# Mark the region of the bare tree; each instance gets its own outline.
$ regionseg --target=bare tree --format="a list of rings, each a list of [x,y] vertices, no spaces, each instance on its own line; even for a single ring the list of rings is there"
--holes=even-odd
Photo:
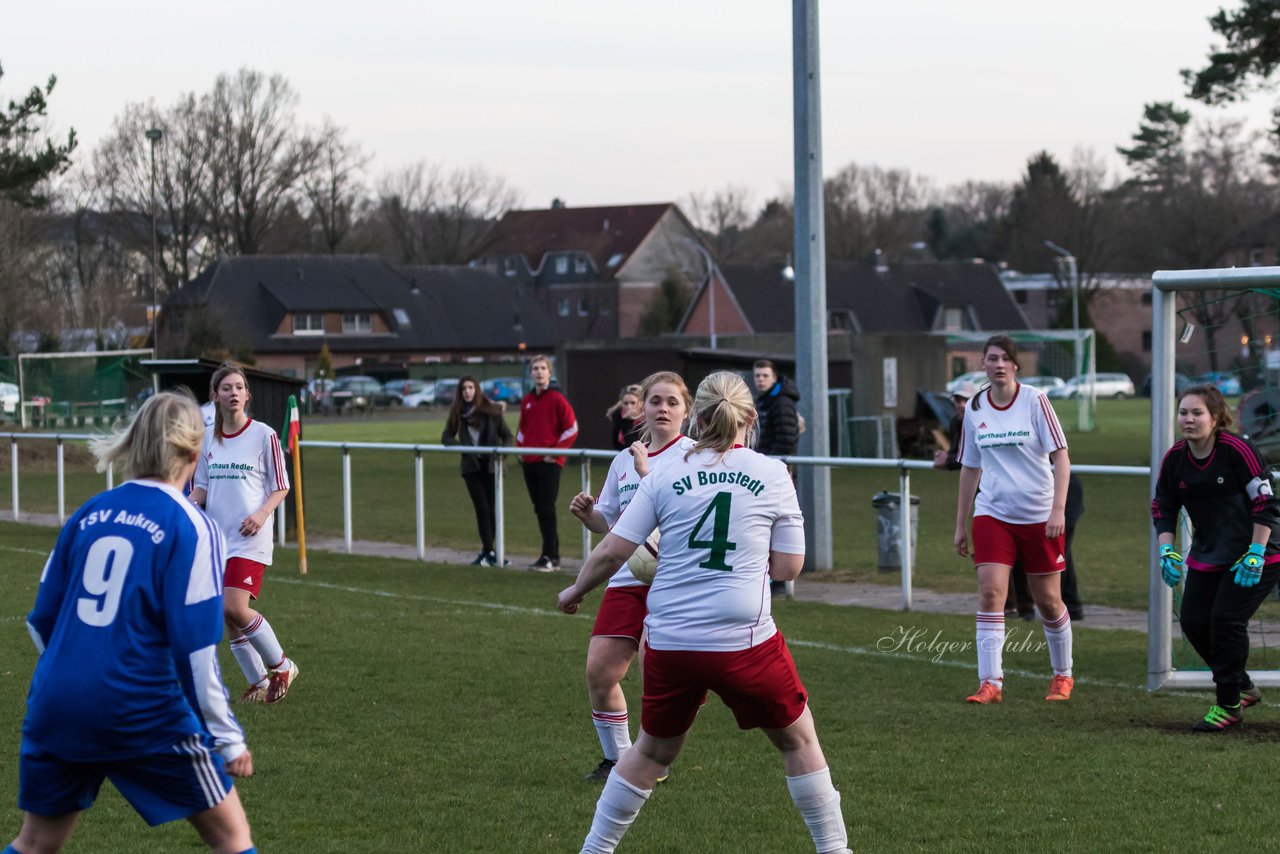
[[[220,75],[208,100],[205,112],[211,174],[208,203],[216,239],[229,239],[236,254],[250,255],[260,252],[266,237],[278,224],[281,213],[315,158],[315,146],[296,131],[295,116],[298,97],[284,77],[275,74],[270,77],[250,69],[241,69],[235,76]]]
[[[447,171],[437,164],[419,162],[382,178],[378,184],[377,216],[399,262],[410,264],[436,264],[465,263],[481,252],[492,225],[519,202],[519,193],[502,178],[492,175],[478,166]]]
[[[350,235],[356,216],[364,204],[364,191],[361,175],[369,159],[361,150],[359,145],[345,139],[345,130],[326,120],[313,141],[315,157],[312,167],[302,177],[303,191],[309,206],[309,218],[329,253],[336,253]]]
[[[688,214],[694,225],[706,236],[715,257],[722,262],[737,260],[743,251],[746,234],[752,223],[751,211],[752,203],[750,190],[740,185],[727,185],[717,190],[690,194],[687,203]]]
[[[29,326],[39,314],[36,305],[34,282],[39,265],[34,249],[38,215],[28,207],[5,198],[0,198],[0,352],[9,352],[13,346],[14,333]]]
[[[886,169],[849,164],[825,182],[827,255],[829,259],[862,260],[878,249],[889,259],[904,257],[918,241],[924,240],[926,212],[933,194],[927,180],[904,169]]]

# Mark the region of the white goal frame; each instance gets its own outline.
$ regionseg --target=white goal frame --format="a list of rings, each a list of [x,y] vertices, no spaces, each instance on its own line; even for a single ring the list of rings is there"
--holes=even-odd
[[[1152,277],[1152,420],[1150,490],[1153,495],[1162,460],[1174,440],[1175,374],[1178,294],[1206,291],[1245,291],[1256,288],[1280,288],[1280,266],[1265,267],[1168,271],[1156,271]],[[1213,687],[1210,671],[1177,671],[1172,664],[1172,590],[1163,583],[1159,564],[1157,534],[1151,526],[1149,555],[1148,690]],[[1250,676],[1259,686],[1280,687],[1280,670],[1251,671]]]
[[[20,423],[23,430],[28,429],[28,411],[25,376],[25,366],[28,361],[78,359],[109,357],[154,356],[154,350],[149,348],[143,349],[129,349],[102,351],[84,351],[37,353],[20,353],[17,358],[18,364],[18,374]]]

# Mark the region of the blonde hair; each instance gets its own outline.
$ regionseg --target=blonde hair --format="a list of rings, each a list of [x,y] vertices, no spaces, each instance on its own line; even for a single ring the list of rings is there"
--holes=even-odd
[[[210,382],[210,399],[215,405],[214,438],[220,445],[222,441],[223,429],[223,415],[220,405],[216,403],[217,388],[225,378],[232,375],[238,375],[244,380],[246,391],[245,411],[247,415],[252,397],[249,387],[248,378],[243,367],[235,363],[225,361],[214,373]]]
[[[675,386],[685,406],[685,421],[686,423],[693,406],[693,398],[683,379],[679,374],[669,371],[658,371],[645,378],[639,386],[627,388],[635,388],[643,406],[654,386],[660,383],[666,383]],[[641,436],[641,441],[648,442],[652,440],[652,435],[646,419],[646,425]],[[682,423],[679,427],[682,433],[686,428],[686,424]]]
[[[198,405],[189,397],[175,392],[161,392],[150,397],[132,419],[111,434],[90,439],[90,449],[97,459],[96,469],[102,473],[109,466],[121,466],[126,479],[154,477],[171,483],[178,480],[184,469],[200,453],[205,433],[203,421]]]
[[[734,372],[718,371],[709,375],[699,384],[694,401],[692,422],[699,434],[696,443],[685,456],[686,460],[694,453],[706,449],[718,451],[722,456],[734,447],[740,429],[748,428],[746,443],[749,447],[755,443],[756,423],[755,401],[744,381]]]

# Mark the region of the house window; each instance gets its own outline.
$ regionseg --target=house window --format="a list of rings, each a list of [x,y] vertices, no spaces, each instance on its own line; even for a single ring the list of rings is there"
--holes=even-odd
[[[516,272],[515,258],[509,256],[503,259],[503,270],[506,276],[514,276]]]
[[[555,259],[555,273],[560,274],[567,274],[569,269],[569,257],[565,255],[557,255]]]
[[[1152,348],[1152,331],[1148,330],[1142,332],[1142,350],[1145,352],[1150,352]]]
[[[585,296],[580,296],[577,301],[577,312],[579,317],[585,317],[589,315],[589,298]]]
[[[944,308],[943,321],[943,327],[944,331],[953,331],[963,329],[963,312],[961,308],[952,307]]]
[[[324,315],[320,313],[293,314],[293,335],[320,335],[324,333]]]
[[[847,312],[831,312],[829,315],[829,329],[833,330],[848,331],[851,329],[851,325],[849,316]]]
[[[404,328],[408,328],[412,325],[408,313],[402,308],[397,307],[393,309],[393,315],[398,326]]]
[[[1249,253],[1249,266],[1264,266],[1264,249],[1260,247],[1253,247]]]
[[[1013,293],[1016,303],[1025,305],[1027,302],[1027,291],[1023,290],[1015,290]]]
[[[570,298],[561,298],[558,302],[558,317],[568,317],[570,314]]]
[[[1150,292],[1142,294],[1142,304],[1149,307],[1152,303],[1152,294]]]
[[[365,313],[350,313],[342,315],[342,332],[345,334],[353,334],[368,333],[372,332],[372,315]]]
[[[581,255],[575,256],[574,263],[574,272],[577,274],[586,274],[588,271],[588,261],[586,257]]]

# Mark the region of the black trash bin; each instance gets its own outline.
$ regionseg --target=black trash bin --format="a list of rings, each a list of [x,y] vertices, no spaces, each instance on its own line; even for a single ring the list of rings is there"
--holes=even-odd
[[[872,507],[878,511],[877,522],[878,566],[880,572],[899,572],[902,567],[902,557],[900,551],[900,514],[901,494],[881,491],[872,496]],[[919,505],[920,501],[918,496],[910,495],[910,529],[912,561],[912,570],[916,565]]]

